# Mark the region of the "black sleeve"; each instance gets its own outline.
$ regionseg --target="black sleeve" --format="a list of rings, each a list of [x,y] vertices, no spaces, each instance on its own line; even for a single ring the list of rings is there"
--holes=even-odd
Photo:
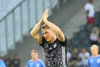
[[[43,36],[42,39],[42,44],[39,45],[43,47],[44,47],[45,38]]]
[[[61,44],[61,46],[67,46],[67,39],[65,35],[65,41],[63,42],[59,41]]]

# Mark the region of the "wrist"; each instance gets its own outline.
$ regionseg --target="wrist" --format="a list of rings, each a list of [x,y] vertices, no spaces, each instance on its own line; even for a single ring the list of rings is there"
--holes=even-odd
[[[41,25],[43,23],[43,19],[41,17],[40,22]]]
[[[44,20],[44,24],[46,22],[48,22],[48,20]]]

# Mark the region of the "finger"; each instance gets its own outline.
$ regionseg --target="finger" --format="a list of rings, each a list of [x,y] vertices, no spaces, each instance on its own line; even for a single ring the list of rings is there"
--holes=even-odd
[[[49,9],[49,8],[45,10],[44,14],[48,13]]]
[[[47,15],[47,19],[49,16],[50,15]]]

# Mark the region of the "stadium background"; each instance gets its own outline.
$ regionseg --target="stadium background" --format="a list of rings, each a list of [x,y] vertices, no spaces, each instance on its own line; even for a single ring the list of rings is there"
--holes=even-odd
[[[49,13],[50,15],[49,20],[51,21],[60,27],[63,31],[67,37],[68,39],[68,47],[70,52],[71,52],[73,48],[77,47],[79,50],[80,51],[82,47],[87,47],[85,48],[89,51],[90,44],[89,41],[89,37],[91,30],[88,31],[86,28],[86,20],[84,12],[84,5],[86,4],[87,0],[9,0],[0,0],[0,55],[3,60],[6,54],[9,54],[12,59],[14,55],[15,54],[17,53],[21,61],[21,67],[25,67],[27,62],[31,57],[30,58],[30,53],[32,49],[35,49],[39,51],[39,58],[45,61],[45,55],[42,48],[31,38],[29,33],[32,28],[37,22],[41,17],[45,9],[50,8],[50,12]],[[96,20],[98,20],[98,21],[94,22],[96,23],[94,24],[99,26],[100,22],[99,24],[99,18],[98,18],[100,14],[99,12],[100,8],[100,4],[99,6],[100,1],[99,0],[95,0],[96,13]]]

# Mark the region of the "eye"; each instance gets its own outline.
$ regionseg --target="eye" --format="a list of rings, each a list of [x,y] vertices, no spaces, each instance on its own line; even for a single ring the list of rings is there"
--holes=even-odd
[[[45,32],[46,35],[48,32]]]

